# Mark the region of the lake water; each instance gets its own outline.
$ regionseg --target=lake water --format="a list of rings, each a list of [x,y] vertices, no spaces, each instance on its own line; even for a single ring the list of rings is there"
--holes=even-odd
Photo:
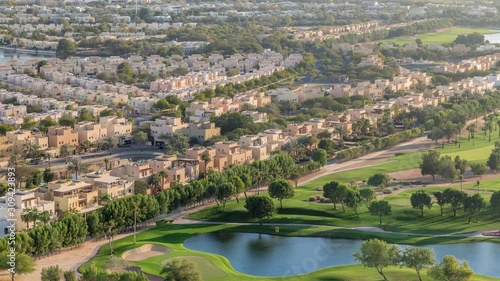
[[[500,43],[500,31],[498,30],[496,30],[494,31],[498,33],[487,34],[483,35],[485,36],[485,40],[488,40],[491,44]]]
[[[352,264],[356,263],[352,255],[361,247],[362,240],[337,239],[310,237],[288,237],[247,233],[210,233],[193,237],[184,241],[184,246],[188,249],[216,254],[226,257],[237,272],[258,276],[287,276],[303,274],[327,267]],[[469,243],[434,245],[426,246],[433,248],[439,261],[446,255],[454,255],[460,260],[467,260],[474,271],[479,274],[496,277],[500,277],[500,244],[481,242],[476,243]]]
[[[48,54],[32,54],[23,52],[19,52],[12,50],[6,50],[0,49],[0,63],[3,63],[10,60],[18,60],[23,61],[32,59],[36,59],[40,60],[53,58],[56,56],[52,55],[52,56]]]

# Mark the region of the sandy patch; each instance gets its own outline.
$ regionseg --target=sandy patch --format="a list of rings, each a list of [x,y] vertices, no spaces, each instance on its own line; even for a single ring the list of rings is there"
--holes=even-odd
[[[122,257],[124,260],[131,261],[138,261],[143,260],[148,258],[165,254],[171,252],[171,249],[167,247],[161,245],[153,244],[147,244],[138,248],[127,251],[123,253]]]

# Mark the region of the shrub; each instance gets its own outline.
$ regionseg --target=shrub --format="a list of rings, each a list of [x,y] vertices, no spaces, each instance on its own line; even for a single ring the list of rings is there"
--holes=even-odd
[[[319,191],[323,191],[323,187],[317,187],[316,190]]]
[[[394,188],[393,186],[393,191],[395,191],[399,190],[399,187],[395,186]]]
[[[392,190],[388,189],[384,189],[383,192],[383,194],[391,194],[392,192]]]
[[[310,198],[309,196],[309,201],[312,202],[318,201],[317,200],[316,196],[311,196]]]
[[[316,200],[319,200],[323,197],[320,195],[316,195],[315,198],[316,196]]]

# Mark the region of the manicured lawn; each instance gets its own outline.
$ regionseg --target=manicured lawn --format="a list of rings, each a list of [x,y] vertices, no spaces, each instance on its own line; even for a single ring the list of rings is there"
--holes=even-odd
[[[420,34],[413,36],[409,36],[397,37],[388,39],[381,41],[384,43],[392,43],[400,45],[410,44],[414,44],[416,39],[419,38],[422,40],[423,45],[434,44],[451,43],[455,40],[458,35],[465,34],[469,34],[475,32],[486,34],[495,33],[487,28],[478,28],[458,27],[454,27],[442,31]]]
[[[308,197],[320,195],[323,193],[308,185],[296,189],[296,195],[293,199],[283,200],[284,208],[276,210],[272,218],[265,223],[288,223],[322,225],[326,225],[338,227],[355,227],[364,226],[381,227],[388,231],[407,233],[438,234],[468,233],[478,231],[496,229],[500,224],[500,217],[489,204],[490,192],[483,192],[483,196],[488,201],[487,208],[478,216],[478,222],[467,223],[467,217],[461,209],[457,213],[457,217],[454,217],[450,206],[445,204],[444,215],[440,217],[440,209],[438,205],[424,211],[424,217],[420,217],[420,210],[412,209],[410,203],[410,195],[418,189],[411,189],[396,195],[386,197],[392,206],[392,216],[383,217],[383,226],[379,225],[378,217],[371,216],[365,206],[358,209],[359,217],[350,209],[346,208],[344,213],[341,206],[337,203],[337,210],[333,210],[333,204],[329,203],[309,202]],[[216,207],[208,208],[188,216],[190,219],[220,222],[256,222],[248,214],[243,202],[237,203],[233,201],[227,204],[224,213]],[[429,191],[444,190],[445,187],[426,190]],[[460,184],[454,184],[453,188],[460,188]],[[485,189],[487,185],[486,180],[481,189]],[[275,206],[279,206],[277,201]]]
[[[378,172],[386,173],[409,169],[418,168],[422,152],[403,154],[390,158],[385,162],[375,166],[341,172],[327,175],[296,189],[295,198],[283,201],[284,208],[277,210],[268,222],[273,223],[292,223],[322,225],[342,227],[375,226],[379,228],[378,218],[370,215],[366,207],[359,208],[359,218],[353,211],[347,208],[343,213],[341,206],[337,206],[337,210],[333,210],[333,204],[329,203],[310,202],[308,199],[312,196],[322,196],[321,186],[332,180],[346,182],[366,180],[372,175]],[[420,216],[420,210],[412,209],[410,203],[410,195],[417,190],[408,190],[396,195],[386,197],[392,206],[392,216],[383,218],[383,228],[389,231],[400,232],[432,234],[457,233],[465,233],[495,229],[500,223],[500,216],[489,206],[489,199],[492,191],[500,190],[500,178],[481,181],[480,189],[487,202],[487,208],[480,213],[478,221],[467,224],[467,217],[461,209],[457,213],[457,217],[454,217],[451,207],[447,204],[444,208],[444,215],[440,216],[440,208],[436,203],[431,210],[426,209],[424,218]],[[477,132],[474,143],[462,137],[460,149],[456,144],[446,144],[444,148],[436,148],[444,155],[449,155],[453,158],[458,155],[465,159],[473,158],[470,162],[485,162],[498,138],[498,133],[495,133],[490,142]],[[248,216],[243,202],[232,201],[227,204],[224,212],[215,207],[208,208],[187,216],[192,219],[220,222],[256,222]],[[472,190],[474,193],[478,188],[473,184],[464,184],[463,188]],[[447,187],[425,189],[430,192],[438,190],[443,190]],[[449,187],[460,188],[460,183],[456,182]],[[277,200],[275,206],[279,206]]]
[[[382,280],[375,270],[364,268],[358,265],[341,266],[322,269],[308,274],[294,277],[279,277],[273,278],[252,276],[236,272],[232,267],[227,259],[221,256],[189,250],[183,247],[183,241],[196,235],[217,231],[234,232],[256,232],[268,234],[273,234],[275,226],[264,226],[260,227],[252,226],[218,225],[163,225],[137,234],[137,245],[132,244],[133,238],[129,237],[115,241],[114,248],[117,256],[121,256],[125,251],[151,243],[161,244],[172,249],[170,253],[132,263],[141,267],[144,272],[152,274],[159,275],[165,260],[177,257],[191,258],[198,266],[203,276],[203,280],[225,281],[234,280],[298,280],[309,280],[313,281],[328,280],[346,280],[367,281]],[[479,241],[492,241],[492,239],[483,238],[479,239],[413,236],[377,233],[369,233],[345,230],[334,230],[330,227],[323,227],[280,226],[280,235],[299,236],[311,236],[365,239],[377,237],[393,243],[410,244],[428,244]],[[387,274],[390,280],[418,280],[414,271],[404,268],[387,268]],[[100,268],[109,257],[109,247],[106,243],[94,258],[82,265],[81,270],[94,263]],[[498,279],[480,276],[475,276],[474,280],[483,281],[498,280]],[[426,276],[424,280],[434,280]]]

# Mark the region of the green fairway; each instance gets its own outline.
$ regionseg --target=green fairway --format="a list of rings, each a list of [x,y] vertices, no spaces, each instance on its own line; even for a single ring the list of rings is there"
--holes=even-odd
[[[436,32],[420,34],[413,36],[408,36],[398,37],[387,39],[380,42],[385,43],[392,43],[400,45],[410,44],[414,44],[417,38],[421,39],[423,45],[434,44],[452,43],[458,35],[465,34],[469,34],[475,32],[483,34],[490,34],[495,32],[489,29],[485,28],[478,28],[458,27],[454,27],[448,29]]]
[[[284,208],[276,210],[269,222],[274,223],[293,223],[354,227],[365,226],[380,227],[377,218],[370,215],[366,207],[359,208],[359,217],[347,207],[345,213],[337,203],[337,210],[333,210],[333,204],[329,203],[310,202],[309,197],[322,195],[321,187],[326,183],[333,180],[344,182],[367,180],[370,176],[378,172],[386,173],[409,169],[418,168],[422,152],[404,154],[390,158],[385,162],[374,166],[330,174],[320,178],[296,189],[294,198],[282,201]],[[410,194],[419,189],[410,189],[396,195],[390,195],[386,198],[392,205],[392,215],[383,219],[383,226],[384,230],[398,232],[440,234],[465,233],[495,229],[500,225],[500,218],[491,207],[488,201],[492,191],[500,189],[500,178],[481,181],[480,188],[487,202],[487,208],[481,212],[477,222],[467,223],[467,218],[463,211],[459,210],[455,218],[450,206],[445,204],[444,215],[440,217],[440,207],[434,203],[433,209],[425,210],[425,215],[422,219],[419,210],[412,209],[410,203]],[[466,159],[472,158],[470,162],[480,162],[485,163],[493,147],[493,143],[499,139],[497,134],[490,143],[487,138],[476,134],[475,141],[467,141],[467,138],[462,138],[460,147],[454,144],[446,144],[444,148],[436,148],[444,155],[449,155],[454,158],[457,154]],[[230,201],[226,206],[225,213],[214,207],[208,208],[187,216],[191,219],[221,222],[255,222],[248,215],[243,202]],[[466,184],[462,187],[474,193],[477,188],[475,184]],[[443,190],[447,187],[425,189],[430,192],[438,190]],[[450,184],[452,188],[460,188],[460,183]]]
[[[308,202],[310,196],[322,195],[322,192],[311,186],[307,185],[296,190],[296,195],[293,199],[283,200],[283,209],[277,209],[271,219],[266,221],[270,223],[289,223],[323,225],[343,227],[358,227],[362,226],[381,227],[388,231],[407,233],[436,234],[443,234],[466,233],[496,229],[500,223],[500,216],[487,203],[487,208],[481,212],[478,218],[478,222],[467,223],[467,217],[461,209],[457,213],[457,217],[454,217],[450,206],[445,204],[444,215],[440,217],[440,209],[438,205],[434,205],[432,209],[426,209],[424,218],[420,216],[420,210],[412,209],[410,203],[410,194],[419,189],[410,189],[399,194],[386,197],[392,206],[392,216],[383,218],[383,226],[379,225],[378,217],[374,217],[369,214],[367,208],[363,206],[358,210],[359,218],[351,209],[347,208],[343,211],[341,206],[337,203],[337,210],[333,210],[334,205],[330,203]],[[216,207],[208,208],[188,216],[190,219],[220,222],[257,222],[251,219],[248,214],[243,202],[239,204],[233,201],[226,205],[226,212],[222,211]],[[482,196],[488,201],[492,193],[483,191]],[[427,189],[427,191],[445,190],[445,187]],[[488,187],[488,182],[484,181],[482,189]],[[461,185],[457,183],[452,187],[459,189]],[[466,185],[465,189],[474,187]]]
[[[210,225],[173,225],[167,224],[137,234],[137,244],[133,244],[132,236],[115,241],[113,247],[117,256],[121,256],[126,251],[151,243],[161,244],[172,249],[170,253],[135,262],[133,264],[141,267],[143,271],[150,274],[159,275],[165,260],[178,257],[184,257],[192,260],[198,267],[203,276],[203,280],[225,281],[240,280],[244,281],[259,280],[309,280],[313,281],[328,280],[346,280],[367,281],[382,280],[375,270],[356,265],[342,266],[325,268],[308,274],[292,277],[274,277],[276,278],[252,276],[240,273],[234,270],[228,260],[222,256],[189,250],[182,245],[185,240],[196,235],[217,231],[234,232],[248,232],[270,234],[274,234],[274,226],[262,226]],[[433,237],[400,235],[396,234],[373,233],[345,230],[332,230],[331,227],[280,226],[280,235],[297,236],[312,236],[337,238],[367,239],[377,237],[394,243],[423,245],[428,244],[479,241],[494,241],[494,239],[481,238]],[[406,268],[393,267],[386,270],[389,280],[403,280],[414,281],[418,280],[414,271]],[[99,251],[96,256],[84,264],[79,270],[87,268],[94,263],[100,268],[109,257],[109,245],[105,244]],[[482,281],[499,280],[494,278],[479,276],[475,276],[473,280]],[[426,276],[424,280],[436,281]]]
[[[384,162],[374,166],[341,172],[336,173],[324,176],[308,184],[308,186],[322,186],[326,183],[332,180],[336,180],[344,182],[359,181],[366,180],[372,175],[379,172],[386,173],[401,171],[411,169],[418,168],[421,160],[421,155],[425,152],[417,152],[413,153],[404,153],[388,159]],[[463,159],[468,160],[468,163],[486,163],[487,160],[494,146],[494,142],[499,141],[498,132],[492,132],[491,142],[481,134],[476,133],[474,141],[468,141],[466,137],[461,138],[460,147],[453,143],[446,143],[443,149],[440,144],[436,144],[436,150],[440,152],[442,156],[448,155],[453,158],[458,155]]]

